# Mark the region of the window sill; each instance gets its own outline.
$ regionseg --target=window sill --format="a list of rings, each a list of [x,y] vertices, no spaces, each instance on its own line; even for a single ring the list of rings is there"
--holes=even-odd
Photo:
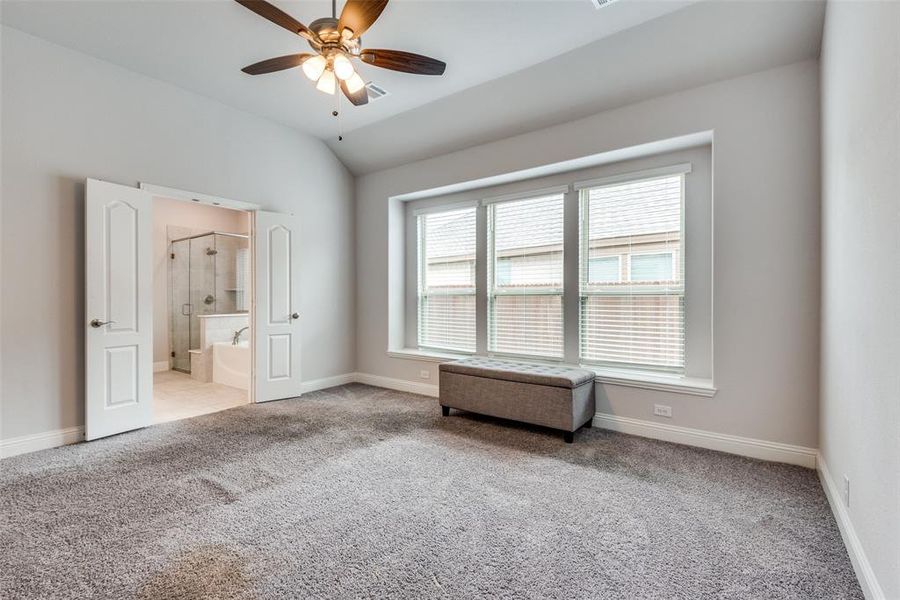
[[[662,375],[658,374],[608,369],[582,364],[582,368],[593,370],[596,374],[595,381],[606,384],[685,394],[706,397],[712,397],[718,392],[711,379],[684,377],[673,375]]]
[[[712,380],[708,379],[684,377],[610,369],[588,365],[578,365],[582,368],[596,372],[595,381],[599,383],[621,386],[707,397],[713,397],[717,391]],[[468,354],[423,350],[412,348],[405,348],[397,350],[388,350],[387,355],[392,358],[439,363],[465,358],[474,355]],[[528,359],[520,359],[527,362],[542,362]],[[549,362],[545,364],[561,364]]]
[[[433,350],[423,350],[415,348],[404,348],[397,350],[388,350],[387,355],[392,358],[423,361],[439,363],[466,358],[475,355],[463,353],[444,352]]]

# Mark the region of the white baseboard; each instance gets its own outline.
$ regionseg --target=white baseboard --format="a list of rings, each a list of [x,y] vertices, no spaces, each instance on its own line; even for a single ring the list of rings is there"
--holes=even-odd
[[[347,373],[345,374],[307,381],[301,383],[301,393],[307,393],[320,390],[356,382],[356,373]]]
[[[592,421],[595,426],[614,431],[671,442],[729,453],[764,460],[791,464],[815,469],[817,450],[810,448],[683,427],[602,413],[597,413]]]
[[[153,363],[153,373],[161,372],[170,370],[170,366],[169,361],[161,361]]]
[[[389,389],[435,397],[439,397],[438,385],[433,384],[429,384],[363,373],[356,373],[356,382]]]
[[[42,433],[18,437],[0,441],[0,459],[41,450],[49,449],[82,441],[84,437],[84,428],[80,426],[65,429],[50,431]]]
[[[817,460],[817,471],[823,488],[830,505],[859,583],[867,600],[885,600],[886,597],[878,581],[857,535],[841,493],[830,473],[822,455],[818,453]]]

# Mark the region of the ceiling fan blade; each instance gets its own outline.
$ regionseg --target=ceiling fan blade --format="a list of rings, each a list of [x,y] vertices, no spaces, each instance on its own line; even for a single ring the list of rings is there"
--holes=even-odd
[[[272,58],[244,67],[242,71],[251,75],[255,75],[275,72],[299,66],[314,54],[306,53],[301,53]]]
[[[240,4],[264,18],[296,34],[298,34],[308,39],[315,40],[317,36],[303,24],[270,3],[263,0],[235,0]]]
[[[353,38],[359,38],[378,18],[388,3],[388,0],[347,0],[347,1],[341,13],[338,26],[338,31],[342,32],[345,28],[350,29],[353,33]]]
[[[365,86],[363,87],[355,93],[349,91],[346,81],[340,81],[341,90],[350,102],[356,106],[364,105],[368,103],[368,92]]]
[[[380,49],[365,49],[360,52],[359,58],[364,62],[383,68],[407,73],[429,75],[442,75],[447,67],[444,62],[428,57],[408,52]]]

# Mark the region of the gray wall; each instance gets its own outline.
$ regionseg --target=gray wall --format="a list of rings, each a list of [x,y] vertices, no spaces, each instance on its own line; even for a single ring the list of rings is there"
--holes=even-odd
[[[866,3],[830,2],[827,11],[822,58],[822,289],[820,449],[833,480],[842,491],[844,475],[850,479],[849,517],[886,598],[900,598],[900,343],[900,125],[900,2]]]
[[[257,203],[270,210],[297,212],[302,217],[303,375],[309,380],[352,372],[355,365],[353,203],[353,178],[322,142],[202,97],[4,27],[2,31],[2,265],[3,281],[0,320],[3,359],[0,386],[3,440],[75,426],[83,423],[84,245],[84,179],[89,176],[131,186],[142,181]]]
[[[803,62],[634,104],[580,120],[357,178],[357,367],[360,372],[418,382],[420,370],[430,370],[429,383],[436,380],[436,364],[388,357],[388,315],[402,317],[402,298],[389,297],[388,285],[403,287],[403,273],[388,266],[402,263],[402,245],[389,244],[389,234],[402,237],[402,208],[389,207],[388,197],[704,131],[714,131],[714,366],[718,395],[708,398],[606,385],[598,393],[598,411],[653,421],[652,406],[656,401],[672,405],[675,417],[665,423],[816,448],[817,444],[819,293],[819,96],[817,61]]]

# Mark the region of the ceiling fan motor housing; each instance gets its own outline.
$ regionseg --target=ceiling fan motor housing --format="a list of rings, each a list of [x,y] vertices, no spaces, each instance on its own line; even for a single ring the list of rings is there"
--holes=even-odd
[[[326,17],[315,20],[310,24],[309,29],[314,32],[322,44],[320,45],[309,39],[310,46],[318,52],[326,56],[336,51],[342,51],[355,56],[359,54],[361,45],[361,38],[350,39],[342,36],[339,30],[339,20],[331,17]]]

